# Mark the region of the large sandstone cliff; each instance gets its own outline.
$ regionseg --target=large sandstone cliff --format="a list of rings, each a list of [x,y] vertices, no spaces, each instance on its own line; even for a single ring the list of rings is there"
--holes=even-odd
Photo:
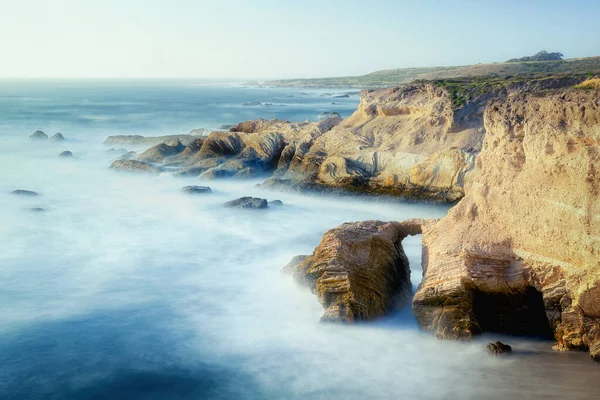
[[[466,196],[438,223],[423,228],[423,281],[413,301],[413,309],[422,327],[433,331],[441,338],[467,338],[482,331],[491,331],[555,336],[558,349],[587,348],[593,357],[600,360],[600,92],[573,91],[559,93],[518,95],[492,102],[485,111],[486,136],[471,179],[465,186]]]

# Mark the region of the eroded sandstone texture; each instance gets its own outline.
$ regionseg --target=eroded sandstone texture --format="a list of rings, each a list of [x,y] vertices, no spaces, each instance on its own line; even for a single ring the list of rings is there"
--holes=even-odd
[[[555,336],[558,349],[586,348],[594,358],[600,358],[600,91],[572,91],[557,93],[518,95],[492,102],[485,111],[486,136],[471,179],[465,187],[466,195],[440,222],[423,228],[423,258],[424,278],[413,301],[413,310],[423,328],[434,331],[440,338],[467,338],[482,331],[494,331]]]
[[[316,296],[325,309],[320,321],[349,323],[358,320],[368,320],[382,316],[394,306],[408,303],[412,292],[408,260],[400,243],[406,236],[420,233],[425,220],[415,219],[401,223],[397,222],[365,221],[353,223],[346,223],[325,233],[321,242],[311,256],[297,256],[283,270],[293,273],[296,281],[309,287]]]

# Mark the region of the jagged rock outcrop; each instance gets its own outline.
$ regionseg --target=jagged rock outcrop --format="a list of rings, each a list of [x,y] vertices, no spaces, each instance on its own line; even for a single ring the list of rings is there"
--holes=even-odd
[[[123,171],[132,172],[138,172],[156,174],[163,172],[162,168],[155,166],[149,163],[144,162],[135,160],[114,160],[110,167],[112,169]]]
[[[434,331],[439,338],[466,338],[483,331],[496,331],[512,334],[550,335],[555,337],[558,349],[588,349],[593,358],[600,359],[600,91],[569,91],[541,94],[520,94],[492,102],[485,111],[486,136],[474,171],[465,186],[466,195],[440,222],[423,228],[423,260],[424,276],[413,302],[413,310],[422,327]]]
[[[465,184],[471,173],[485,133],[483,114],[489,101],[518,93],[532,91],[539,92],[576,83],[578,79],[564,78],[547,78],[522,81],[476,83],[470,82],[444,82],[414,83],[391,89],[363,91],[358,110],[343,121],[336,113],[325,114],[330,117],[314,123],[261,119],[239,123],[226,132],[213,132],[205,138],[194,137],[174,152],[164,143],[135,158],[139,161],[158,163],[180,176],[200,176],[204,179],[265,177],[272,174],[262,185],[268,188],[341,192],[345,191],[398,196],[411,199],[455,202],[463,196]],[[139,143],[140,137],[121,137],[116,143],[130,142]],[[117,137],[106,139],[111,144]]]
[[[161,143],[155,146],[136,156],[135,160],[150,163],[162,164],[167,162],[171,158],[183,152],[186,147],[183,145],[179,139],[175,139],[169,143]]]
[[[282,271],[293,272],[294,278],[298,283],[308,286],[325,309],[321,321],[350,323],[359,320],[368,320],[382,316],[395,306],[405,304],[409,301],[412,293],[409,264],[401,243],[406,236],[420,234],[422,225],[431,223],[427,220],[416,219],[400,222],[365,221],[353,223],[346,223],[325,233],[320,243],[311,256],[296,256]]]

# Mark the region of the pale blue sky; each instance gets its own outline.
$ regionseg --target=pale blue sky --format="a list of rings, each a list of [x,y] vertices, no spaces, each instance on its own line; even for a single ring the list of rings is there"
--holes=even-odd
[[[0,77],[112,77],[253,78],[306,77],[354,75],[390,68],[470,64],[492,62],[535,53],[541,49],[563,52],[567,58],[600,55],[600,0],[562,1],[520,0],[393,1],[389,0],[127,0],[0,0]]]

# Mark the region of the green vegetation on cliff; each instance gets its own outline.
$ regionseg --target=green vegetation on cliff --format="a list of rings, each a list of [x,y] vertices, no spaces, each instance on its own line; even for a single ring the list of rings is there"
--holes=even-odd
[[[490,80],[509,77],[532,78],[538,78],[550,76],[569,75],[600,74],[600,57],[589,57],[576,59],[541,61],[513,61],[504,63],[480,64],[466,66],[421,68],[409,68],[378,71],[362,76],[339,77],[310,79],[297,79],[279,80],[267,82],[267,85],[285,87],[315,87],[346,88],[350,87],[361,88],[372,88],[391,87],[416,80],[445,80],[461,78],[484,78]]]

